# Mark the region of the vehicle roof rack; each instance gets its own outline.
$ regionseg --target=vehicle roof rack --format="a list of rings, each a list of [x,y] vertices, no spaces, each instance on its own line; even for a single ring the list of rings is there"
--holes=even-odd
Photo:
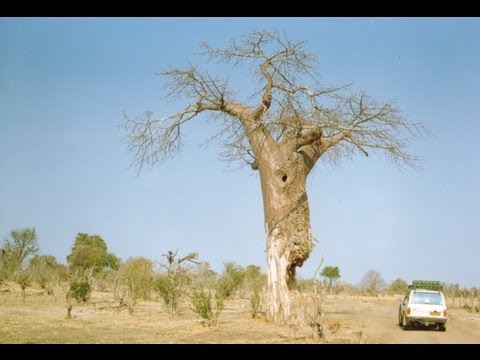
[[[443,291],[443,286],[441,282],[440,281],[422,280],[413,280],[411,285],[408,286],[409,289],[420,289],[438,291]]]

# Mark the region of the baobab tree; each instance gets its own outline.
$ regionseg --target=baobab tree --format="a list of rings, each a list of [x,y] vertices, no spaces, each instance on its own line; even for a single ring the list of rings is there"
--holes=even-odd
[[[218,131],[208,140],[218,140],[224,150],[221,154],[224,160],[248,165],[255,171],[259,171],[263,202],[268,266],[267,317],[276,324],[287,321],[292,311],[290,289],[295,277],[296,268],[302,266],[313,249],[313,238],[311,233],[309,207],[306,190],[306,179],[320,158],[335,163],[359,152],[367,156],[371,153],[382,153],[395,163],[415,166],[419,158],[406,150],[410,140],[421,135],[425,130],[421,124],[408,121],[401,113],[394,101],[378,102],[364,91],[354,92],[351,85],[331,86],[322,84],[315,55],[307,51],[305,42],[291,40],[284,34],[274,31],[254,31],[220,49],[202,42],[199,56],[208,61],[225,62],[240,72],[249,66],[254,80],[249,97],[244,100],[235,95],[228,79],[216,76],[193,65],[183,68],[172,67],[162,73],[168,90],[166,98],[183,104],[178,112],[157,118],[149,111],[133,118],[124,114],[122,125],[128,150],[133,154],[132,164],[140,171],[177,155],[182,147],[182,130],[186,124],[207,112],[218,122]]]

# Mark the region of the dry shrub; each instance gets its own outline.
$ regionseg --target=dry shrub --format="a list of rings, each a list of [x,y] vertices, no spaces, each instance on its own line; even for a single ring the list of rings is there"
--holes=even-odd
[[[252,317],[256,318],[260,311],[262,301],[261,296],[261,291],[259,287],[255,287],[252,292],[250,298],[250,302]]]
[[[218,318],[220,313],[224,308],[224,299],[221,292],[208,290],[201,288],[203,289],[194,289],[191,296],[191,299],[193,307],[192,310],[196,313],[203,319],[201,322],[203,326],[210,326],[218,324]]]
[[[324,311],[323,311],[321,298],[318,294],[312,293],[306,293],[302,294],[297,291],[293,291],[291,295],[292,301],[292,314],[287,323],[294,331],[294,338],[296,333],[309,328],[313,341],[317,342],[325,337],[323,322],[324,316]]]

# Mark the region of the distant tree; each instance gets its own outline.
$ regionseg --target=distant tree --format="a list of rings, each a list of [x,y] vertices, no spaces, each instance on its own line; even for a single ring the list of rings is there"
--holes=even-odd
[[[110,268],[103,271],[95,276],[92,283],[97,291],[104,292],[117,292],[118,288],[120,277],[119,271],[124,265],[124,263],[120,261],[119,270],[116,270]]]
[[[50,255],[40,255],[32,258],[29,266],[28,270],[30,274],[32,281],[36,282],[41,288],[47,290],[48,295],[53,293],[52,284],[60,278],[60,267],[56,260],[54,256]]]
[[[456,298],[461,296],[461,289],[458,283],[444,283],[443,285],[445,293],[449,294],[447,295],[453,298]]]
[[[217,280],[218,274],[213,270],[211,266],[208,262],[204,261],[205,262],[201,262],[191,269],[192,270],[188,273],[194,287],[201,288],[212,288]]]
[[[149,168],[164,160],[177,156],[182,147],[182,131],[186,124],[207,114],[218,120],[218,131],[210,137],[225,146],[221,156],[229,162],[237,162],[259,172],[263,199],[268,269],[267,304],[267,317],[274,322],[283,323],[291,317],[291,299],[289,291],[295,283],[296,268],[302,266],[313,250],[314,242],[310,226],[310,216],[306,184],[307,178],[321,158],[334,163],[351,158],[357,153],[367,156],[373,153],[383,154],[395,163],[415,166],[418,158],[408,151],[409,140],[425,133],[421,124],[411,122],[405,118],[393,101],[381,102],[371,97],[364,91],[354,91],[348,86],[329,86],[320,80],[317,57],[307,50],[305,41],[291,41],[284,33],[263,30],[250,33],[239,39],[233,39],[227,47],[218,48],[203,42],[201,54],[205,59],[230,64],[238,70],[249,70],[253,86],[243,100],[227,79],[211,74],[194,65],[184,68],[172,67],[161,74],[166,77],[169,101],[185,100],[177,112],[156,118],[148,111],[134,118],[125,117],[124,127],[128,149],[134,154],[133,163],[138,169]]]
[[[70,253],[67,257],[67,262],[73,270],[84,270],[91,269],[94,275],[96,275],[102,271],[108,269],[112,269],[117,270],[119,267],[120,259],[113,254],[108,252],[107,246],[104,240],[98,235],[89,235],[85,233],[78,233],[75,240]]]
[[[472,287],[471,292],[472,290],[472,295],[474,298],[478,298],[480,293],[480,289],[476,287]]]
[[[260,288],[266,285],[266,275],[261,270],[260,266],[254,265],[248,265],[244,270],[244,275],[243,284],[247,291],[250,291],[255,288]]]
[[[14,278],[17,283],[20,287],[22,291],[22,297],[23,303],[25,303],[26,295],[26,288],[30,286],[31,284],[31,275],[28,271],[24,270],[21,270],[17,271]]]
[[[190,277],[185,267],[185,263],[192,263],[197,264],[198,253],[193,252],[182,257],[177,256],[178,252],[169,251],[164,255],[168,263],[160,265],[166,270],[166,272],[159,274],[154,281],[154,287],[160,296],[164,301],[168,311],[173,314],[177,312],[177,308],[181,299],[186,294],[186,286],[190,281]],[[203,280],[210,274],[206,273],[202,275]]]
[[[60,263],[58,263],[57,270],[57,280],[59,283],[63,283],[69,281],[69,270],[67,265]]]
[[[128,303],[129,312],[133,314],[133,307],[139,299],[149,300],[154,276],[153,266],[153,262],[149,259],[141,257],[129,258],[119,270],[120,284],[125,290],[125,298]]]
[[[390,285],[388,291],[392,294],[404,294],[406,293],[408,289],[408,282],[400,278],[396,278]]]
[[[39,251],[39,247],[35,227],[32,228],[18,229],[11,231],[10,236],[5,239],[3,245],[0,249],[0,271],[5,278],[15,275],[18,272],[24,269],[26,263],[29,258],[36,255]]]
[[[350,295],[358,295],[361,291],[358,287],[354,285],[347,282],[344,282],[340,281],[336,284],[336,288],[338,292],[343,294]]]
[[[235,291],[239,289],[243,283],[245,276],[245,271],[241,266],[237,265],[233,262],[224,262],[224,269],[218,280],[217,289],[223,299],[227,299],[231,297],[235,292]]]
[[[80,278],[73,276],[70,280],[69,284],[69,288],[66,295],[67,305],[67,318],[71,318],[71,312],[73,308],[73,305],[75,301],[78,303],[83,303],[87,302],[90,298],[91,292],[92,291],[90,283],[87,278]]]
[[[2,247],[1,249],[0,247],[0,285],[4,283],[10,276],[12,267],[11,267],[10,263],[10,259],[9,255],[6,250]]]
[[[463,306],[468,309],[467,300],[471,295],[471,292],[469,288],[463,287],[462,289],[461,287],[460,294],[461,298],[463,301]]]
[[[260,311],[263,300],[263,288],[266,284],[266,275],[262,273],[261,268],[256,265],[248,265],[244,271],[243,287],[249,294],[250,302],[252,317],[256,317]]]
[[[339,267],[335,266],[328,266],[324,267],[321,273],[321,275],[329,280],[329,291],[331,294],[333,282],[336,282],[340,277],[340,272]]]
[[[260,266],[251,264],[245,267],[245,278],[248,279],[257,279],[263,275]]]
[[[361,288],[365,291],[370,295],[375,295],[375,296],[386,288],[386,283],[380,274],[380,273],[374,270],[369,270],[363,277],[361,281]]]

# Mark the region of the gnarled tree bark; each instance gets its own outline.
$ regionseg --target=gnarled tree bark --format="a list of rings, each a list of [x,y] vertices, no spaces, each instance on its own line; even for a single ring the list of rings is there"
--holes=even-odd
[[[259,163],[264,207],[267,248],[268,281],[267,302],[270,306],[267,310],[267,317],[274,322],[279,323],[287,321],[291,312],[289,289],[294,284],[296,267],[302,266],[304,262],[309,256],[313,248],[313,244],[310,226],[310,217],[306,189],[306,178],[307,172],[299,159],[295,159],[279,157],[280,161],[263,161]],[[293,152],[292,157],[300,157],[302,156]]]

